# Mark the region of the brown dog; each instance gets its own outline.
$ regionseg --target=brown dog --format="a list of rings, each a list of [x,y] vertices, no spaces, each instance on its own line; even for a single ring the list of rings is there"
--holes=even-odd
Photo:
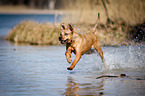
[[[65,51],[66,58],[69,64],[70,62],[71,64],[72,59],[71,61],[71,57],[72,51],[75,55],[76,54],[75,60],[73,62],[70,67],[66,68],[69,70],[72,70],[75,66],[76,64],[80,59],[83,54],[84,54],[93,47],[94,49],[98,51],[99,55],[100,55],[102,60],[105,65],[106,68],[108,66],[105,64],[105,60],[103,56],[103,52],[101,48],[101,46],[97,38],[94,33],[95,30],[97,26],[97,23],[95,26],[92,32],[91,33],[83,34],[84,35],[78,34],[76,33],[71,25],[72,24],[68,24],[68,28],[66,28],[64,24],[61,24],[61,31],[60,35],[59,40],[62,44],[66,44],[66,53]]]

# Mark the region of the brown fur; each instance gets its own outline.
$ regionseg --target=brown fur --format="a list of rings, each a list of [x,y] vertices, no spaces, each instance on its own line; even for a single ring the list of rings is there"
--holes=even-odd
[[[71,64],[72,59],[71,61],[71,57],[72,51],[75,55],[76,53],[76,56],[70,67],[66,68],[69,70],[72,70],[80,59],[82,55],[86,53],[86,52],[92,48],[94,48],[96,51],[97,49],[97,51],[101,57],[102,61],[105,65],[106,68],[107,65],[105,63],[105,58],[104,60],[103,52],[101,48],[101,46],[95,34],[94,33],[95,30],[97,26],[97,23],[95,26],[93,30],[92,31],[92,32],[86,34],[80,35],[82,34],[77,34],[76,31],[75,33],[73,28],[70,23],[69,25],[68,23],[68,27],[67,29],[63,23],[61,26],[61,31],[59,39],[59,42],[60,40],[62,44],[66,44],[66,53],[65,51],[66,58],[69,64],[70,62]]]

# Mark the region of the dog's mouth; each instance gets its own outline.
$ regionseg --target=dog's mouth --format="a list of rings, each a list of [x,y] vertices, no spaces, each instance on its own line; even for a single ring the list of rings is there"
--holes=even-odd
[[[62,45],[63,44],[67,43],[68,39],[64,40],[61,40]]]
[[[59,42],[60,40],[61,44],[63,44],[67,43],[69,39],[63,40],[62,41],[62,37],[59,37]]]

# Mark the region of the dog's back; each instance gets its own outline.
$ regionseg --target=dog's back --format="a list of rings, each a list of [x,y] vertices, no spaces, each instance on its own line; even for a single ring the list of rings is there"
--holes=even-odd
[[[74,45],[72,46],[79,46],[79,48],[81,51],[82,55],[92,48],[95,41],[96,42],[98,40],[95,34],[91,32],[92,33],[80,34],[75,33],[73,37],[74,44],[73,42]]]

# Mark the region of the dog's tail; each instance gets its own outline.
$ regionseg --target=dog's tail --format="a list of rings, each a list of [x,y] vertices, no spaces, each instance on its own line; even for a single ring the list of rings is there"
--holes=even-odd
[[[100,13],[98,13],[98,17],[95,24],[94,28],[92,30],[93,34],[96,30],[96,28],[100,22]]]

